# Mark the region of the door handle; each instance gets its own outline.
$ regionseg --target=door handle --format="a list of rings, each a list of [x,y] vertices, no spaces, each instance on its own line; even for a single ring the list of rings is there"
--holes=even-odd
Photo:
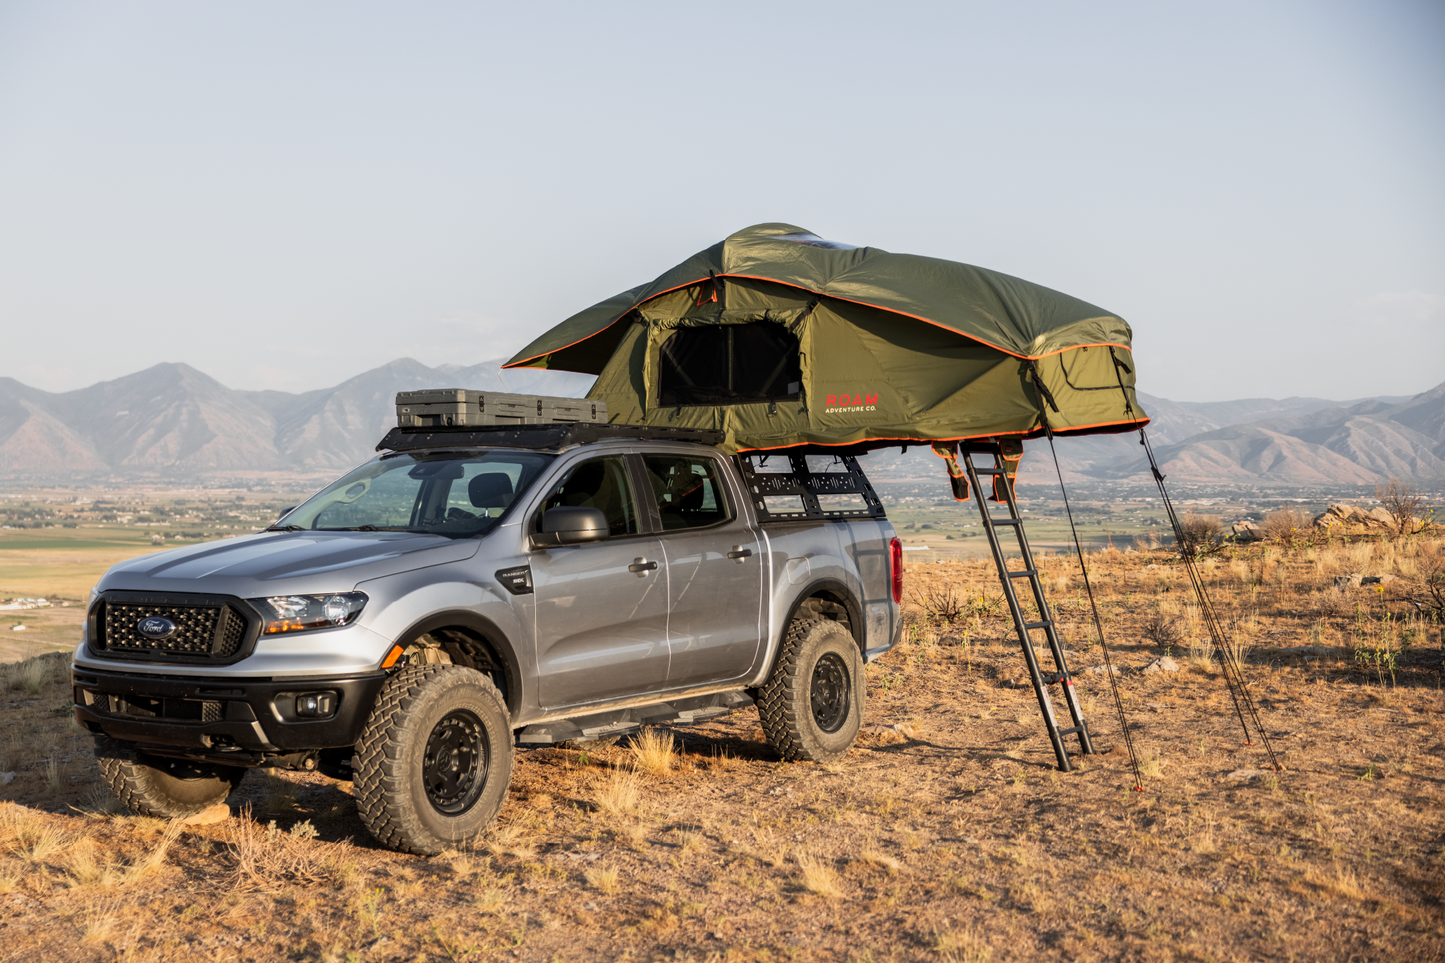
[[[739,545],[735,545],[725,556],[729,559],[736,560],[740,562],[744,559],[752,556],[753,552],[751,548],[745,548]]]
[[[648,571],[656,570],[658,567],[658,561],[649,561],[639,557],[633,563],[628,566],[628,572],[635,573],[641,575]]]

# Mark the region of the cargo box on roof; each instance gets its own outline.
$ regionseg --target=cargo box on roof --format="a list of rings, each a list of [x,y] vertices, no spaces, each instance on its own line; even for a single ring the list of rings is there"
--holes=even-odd
[[[410,429],[545,424],[564,422],[605,423],[608,419],[606,402],[599,400],[505,393],[454,388],[418,390],[398,392],[396,398],[398,427]]]

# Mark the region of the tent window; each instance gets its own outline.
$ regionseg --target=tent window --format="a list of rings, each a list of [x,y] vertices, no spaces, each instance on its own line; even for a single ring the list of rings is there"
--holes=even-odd
[[[757,322],[743,324],[679,328],[660,345],[659,399],[662,406],[702,406],[758,403],[798,398],[801,390],[801,371],[798,339],[779,323]]]

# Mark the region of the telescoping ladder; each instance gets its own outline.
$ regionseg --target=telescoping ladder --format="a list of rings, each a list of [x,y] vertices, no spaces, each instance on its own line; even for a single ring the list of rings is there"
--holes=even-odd
[[[1055,621],[1048,606],[1028,542],[1011,483],[1006,474],[1001,446],[998,442],[964,441],[959,446],[970,486],[978,501],[982,522],[1021,644],[1030,677],[1061,772],[1072,771],[1064,737],[1077,735],[1082,753],[1091,755],[1094,751]],[[997,532],[1000,527],[1010,529],[1016,537],[1023,568],[1010,570]],[[982,474],[1001,481],[988,487],[1002,494],[1009,514],[1007,518],[994,516],[989,507],[985,488],[978,480]],[[1072,722],[1070,727],[1060,728],[1049,692],[1053,685],[1059,685]],[[1037,620],[1029,622],[1014,584],[1019,580],[1027,580],[1037,611]],[[1041,671],[1034,632],[1041,632],[1055,671]],[[993,467],[975,466],[974,455],[993,455]]]

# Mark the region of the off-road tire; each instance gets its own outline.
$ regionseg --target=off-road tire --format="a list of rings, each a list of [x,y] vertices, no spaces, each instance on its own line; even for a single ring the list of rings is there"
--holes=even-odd
[[[762,726],[770,743],[785,760],[827,763],[842,758],[852,746],[861,728],[867,695],[862,660],[856,641],[840,623],[822,619],[797,619],[789,625],[771,675],[759,691],[757,704]]]
[[[492,680],[474,669],[441,664],[423,664],[401,668],[383,687],[355,749],[353,791],[362,821],[377,840],[395,850],[428,855],[459,847],[489,828],[506,797],[513,765],[513,737],[506,705]],[[467,769],[455,747],[459,737],[479,763],[472,775],[451,789],[437,780],[444,767],[430,748],[436,745],[451,753],[452,771]],[[447,800],[455,796],[455,810],[447,811]]]
[[[95,737],[95,754],[102,777],[115,796],[133,812],[139,815],[166,819],[194,814],[223,801],[234,791],[247,770],[242,768],[153,756],[139,751],[134,746],[97,733]]]

